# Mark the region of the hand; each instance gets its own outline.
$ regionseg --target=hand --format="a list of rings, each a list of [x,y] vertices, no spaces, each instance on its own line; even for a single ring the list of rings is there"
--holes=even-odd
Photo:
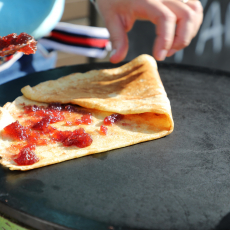
[[[97,8],[101,15],[110,34],[113,49],[110,60],[113,63],[117,63],[121,61],[126,57],[128,50],[128,39],[127,32],[131,30],[136,19],[137,20],[148,20],[156,25],[156,32],[157,36],[154,43],[153,50],[153,55],[155,59],[160,61],[164,60],[166,56],[168,57],[172,55],[177,51],[184,48],[189,45],[192,39],[197,33],[202,22],[203,16],[203,9],[199,0],[191,0],[185,3],[180,0],[97,0]]]

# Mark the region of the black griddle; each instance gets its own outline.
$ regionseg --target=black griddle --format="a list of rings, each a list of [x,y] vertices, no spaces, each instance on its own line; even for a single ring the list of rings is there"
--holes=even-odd
[[[100,230],[129,230],[133,229],[170,230],[211,230],[230,229],[230,107],[230,73],[197,67],[162,63],[158,63],[161,78],[171,103],[172,111],[175,124],[175,131],[168,136],[160,139],[146,142],[127,147],[68,161],[62,163],[24,172],[18,171],[12,171],[0,166],[0,212],[33,228],[43,230],[55,229]],[[74,72],[85,72],[93,69],[112,68],[118,66],[107,63],[90,64],[64,67],[42,72],[35,73],[7,83],[0,86],[0,102],[1,106],[21,95],[20,89],[28,84],[33,86],[43,81],[55,79]]]

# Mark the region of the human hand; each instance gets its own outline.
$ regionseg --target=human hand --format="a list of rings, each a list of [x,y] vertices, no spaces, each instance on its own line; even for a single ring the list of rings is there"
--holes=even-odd
[[[97,4],[96,6],[104,21],[109,32],[113,50],[111,53],[110,61],[113,63],[117,63],[121,61],[126,57],[128,50],[128,39],[127,32],[131,30],[135,21],[137,20],[148,20],[156,25],[156,37],[153,48],[153,55],[155,59],[160,61],[164,60],[166,56],[169,57],[179,50],[184,48],[189,45],[192,39],[197,33],[202,22],[203,16],[203,9],[199,0],[191,0],[187,1],[177,0],[96,0]]]

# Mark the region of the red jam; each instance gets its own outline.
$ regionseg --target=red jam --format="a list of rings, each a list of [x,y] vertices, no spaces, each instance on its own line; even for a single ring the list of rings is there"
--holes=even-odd
[[[39,133],[35,131],[31,131],[28,137],[27,142],[32,144],[39,145],[46,145],[48,144],[48,140],[44,139],[42,139],[40,133]]]
[[[86,114],[81,117],[82,123],[83,124],[88,125],[92,123],[92,115],[90,114]]]
[[[109,116],[107,116],[104,120],[104,125],[108,125],[108,126],[112,125],[117,122],[123,119],[124,115],[118,114],[113,114]]]
[[[90,114],[85,114],[80,118],[82,119],[75,119],[74,123],[76,124],[74,125],[80,125],[81,124],[88,125],[92,123],[92,115]]]
[[[82,120],[80,119],[75,119],[74,123],[75,125],[79,125],[82,124]]]
[[[8,137],[13,138],[11,139],[20,141],[23,140],[28,142],[29,143],[39,145],[45,145],[47,144],[47,140],[41,138],[39,133],[31,130],[27,127],[22,126],[18,121],[16,121],[12,123],[4,128],[4,134]]]
[[[32,116],[38,116],[43,117],[47,115],[52,115],[53,117],[57,117],[56,119],[59,121],[64,120],[64,118],[61,113],[61,108],[59,111],[58,107],[52,107],[52,103],[51,105],[47,107],[34,105],[33,106],[29,105],[28,106],[24,106],[24,112],[29,115]]]
[[[14,122],[4,128],[4,134],[5,134],[10,137],[14,140],[26,140],[28,138],[29,134],[29,129],[24,127],[25,126],[23,126],[17,121]]]
[[[34,151],[37,145],[46,145],[50,143],[60,142],[65,146],[76,146],[80,148],[84,148],[91,145],[93,141],[90,134],[86,133],[84,129],[80,128],[73,131],[60,131],[49,125],[61,121],[65,121],[65,125],[72,125],[81,124],[88,125],[92,123],[92,115],[81,108],[77,106],[69,105],[62,105],[59,103],[50,103],[47,107],[43,106],[32,105],[23,105],[24,111],[17,116],[20,117],[24,117],[23,113],[26,115],[22,125],[17,121],[5,127],[3,133],[7,137],[11,138],[14,140],[21,141],[23,142],[16,145],[12,144],[9,150],[15,153],[17,151],[19,152],[16,158],[12,159],[19,165],[27,165],[35,163],[39,160],[36,155]],[[82,116],[79,120],[75,117],[80,115]]]
[[[70,112],[68,113],[78,112],[81,110],[77,107],[72,105],[66,105],[65,107],[64,105],[64,110]]]
[[[68,126],[72,126],[74,124],[72,122],[68,121],[66,121],[65,125]]]
[[[80,114],[81,112],[79,108],[79,107],[71,105],[62,105],[59,103],[50,103],[48,106],[48,107],[33,105],[32,106],[30,105],[24,106],[24,109],[25,113],[31,116],[37,115],[35,116],[40,116],[44,117],[46,115],[53,115],[54,117],[62,117],[61,119],[59,118],[59,121],[64,120],[63,114],[68,115],[74,113],[78,113]]]
[[[13,33],[3,37],[0,37],[0,56],[4,56],[6,55],[13,54],[17,51],[22,52],[28,55],[30,54],[34,54],[37,48],[36,46],[37,44],[33,37],[25,33],[22,33],[18,35],[15,33]],[[26,45],[24,46],[21,48],[22,45]]]
[[[42,118],[41,120],[32,126],[32,129],[37,130],[43,131],[43,130],[47,129],[47,128],[50,123],[50,121],[49,116]]]
[[[53,140],[57,141],[58,142],[64,142],[64,140],[68,138],[72,133],[72,131],[61,131],[55,130],[54,132],[53,130],[52,136],[51,134]]]
[[[36,111],[38,111],[42,109],[43,108],[45,107],[40,106],[40,107],[36,105],[30,106],[32,105],[26,105],[28,106],[24,106],[24,112],[28,114],[31,113],[36,113]]]
[[[100,131],[99,131],[101,135],[106,135],[108,130],[106,126],[101,125],[100,127]]]
[[[24,147],[25,147],[26,144],[22,142],[22,143],[13,144],[9,147],[6,149],[12,153],[17,154],[18,154],[20,150]]]
[[[60,142],[65,146],[76,146],[80,148],[84,148],[91,145],[93,140],[89,134],[85,132],[83,128],[80,128],[73,131],[56,131],[52,136],[52,138],[56,141]]]
[[[21,166],[26,165],[31,165],[39,161],[39,159],[36,155],[34,151],[35,149],[35,145],[26,145],[26,146],[22,148],[17,156],[18,157],[14,159],[14,160],[17,164]]]
[[[46,128],[47,130],[49,124],[58,122],[59,121],[63,121],[65,119],[63,115],[59,113],[56,113],[54,117],[53,113],[52,115],[47,115],[44,117],[38,122],[33,125],[32,128],[33,129],[35,130],[46,131]]]
[[[87,133],[86,134],[83,128],[80,128],[80,129],[73,131],[71,135],[66,139],[62,142],[64,146],[76,146],[80,148],[84,148],[91,145],[93,140],[92,140],[91,136]]]
[[[35,41],[30,42],[29,44],[22,48],[17,51],[22,52],[27,55],[34,54],[35,53],[37,49],[36,44],[37,46],[37,42]]]

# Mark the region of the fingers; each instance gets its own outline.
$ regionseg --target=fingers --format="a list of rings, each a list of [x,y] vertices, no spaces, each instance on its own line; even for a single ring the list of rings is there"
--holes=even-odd
[[[128,39],[125,28],[122,22],[121,18],[118,17],[118,15],[113,15],[115,16],[111,19],[106,21],[106,26],[110,34],[110,39],[112,43],[112,51],[110,55],[110,61],[113,63],[117,63],[121,61],[126,57],[128,50]]]
[[[98,11],[101,15],[108,30],[110,34],[110,38],[112,45],[112,51],[110,55],[110,61],[113,63],[117,63],[121,61],[126,57],[128,50],[128,38],[126,33],[131,29],[132,25],[129,25],[128,22],[132,23],[130,19],[132,17],[127,17],[126,21],[125,18],[121,16],[126,14],[123,12],[127,13],[127,11],[128,7],[124,7],[125,5],[129,4],[127,0],[110,0],[112,1],[104,0],[97,0],[96,3],[96,7]]]
[[[194,22],[195,29],[194,30],[194,36],[198,33],[201,23],[202,25],[203,17],[203,9],[202,5],[200,1],[189,1],[187,4],[195,13],[196,20]]]
[[[182,3],[182,4],[178,1],[173,2],[169,1],[170,2],[166,3],[168,6],[177,17],[177,26],[174,40],[173,44],[171,48],[172,49],[178,50],[183,48],[189,45],[190,42],[194,35],[194,31],[195,27],[193,22],[194,20],[195,14],[187,5]]]
[[[160,1],[147,1],[148,4],[145,10],[147,13],[146,18],[156,24],[156,31],[157,37],[156,37],[153,49],[153,55],[156,59],[160,61],[164,60],[166,56],[172,56],[175,52],[188,46],[193,38],[197,33],[202,22],[203,16],[203,11],[201,3],[197,0],[189,0],[186,4],[181,1],[175,0],[162,0]],[[144,5],[143,1],[141,5]],[[160,3],[162,4],[157,4],[157,2]],[[155,12],[155,14],[152,13]]]
[[[153,55],[156,59],[157,60],[161,61],[164,60],[168,52],[172,45],[175,34],[175,29],[176,23],[175,25],[176,19],[173,14],[169,16],[165,16],[163,13],[161,16],[157,18],[156,25],[156,34],[157,36],[154,43],[153,50]]]
[[[141,0],[143,1],[134,1],[139,3],[136,9],[134,9],[136,13],[135,17],[139,16],[143,19],[149,20],[156,25],[156,38],[154,44],[153,51],[153,55],[156,59],[160,61],[164,60],[166,56],[170,56],[179,50],[184,48],[189,45],[192,39],[197,33],[201,24],[203,16],[202,11],[202,7],[199,1],[193,0],[188,1],[186,4],[184,2],[177,0],[160,0],[156,1],[152,0],[147,1]]]
[[[163,4],[162,5],[161,1],[157,1],[151,0],[153,1],[136,1],[139,3],[134,10],[136,10],[136,15],[137,17],[142,19],[149,20],[156,25],[156,33],[157,37],[156,37],[153,49],[153,55],[155,59],[160,61],[165,59],[166,56],[168,52],[172,45],[174,38],[175,35],[176,19],[175,15]]]
[[[189,45],[192,39],[197,33],[201,24],[203,18],[202,7],[199,1],[190,1],[185,4],[179,1],[164,1],[163,3],[176,15],[177,19],[177,26],[174,40],[172,46],[167,55],[167,57],[171,56],[172,55],[177,51],[184,48]]]

